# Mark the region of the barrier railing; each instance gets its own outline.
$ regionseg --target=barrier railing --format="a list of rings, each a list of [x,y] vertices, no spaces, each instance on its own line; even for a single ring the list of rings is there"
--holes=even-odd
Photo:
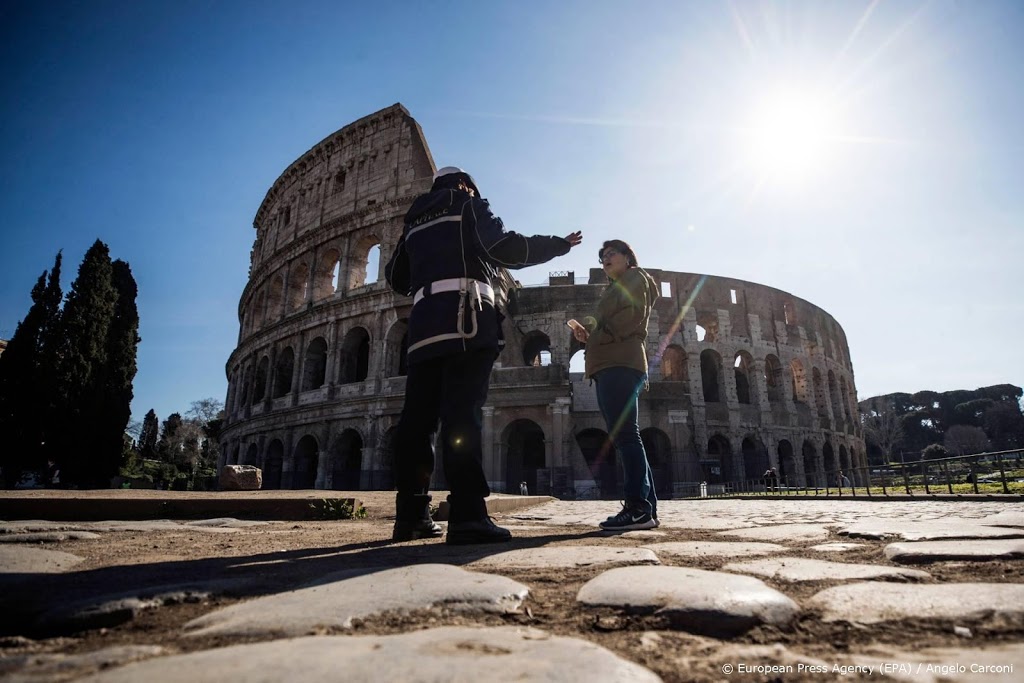
[[[909,462],[892,462],[882,465],[806,473],[796,477],[786,474],[774,477],[761,477],[718,483],[701,482],[676,486],[676,497],[721,497],[759,495],[772,496],[867,496],[959,494],[995,494],[1024,495],[1024,449],[1019,449]]]

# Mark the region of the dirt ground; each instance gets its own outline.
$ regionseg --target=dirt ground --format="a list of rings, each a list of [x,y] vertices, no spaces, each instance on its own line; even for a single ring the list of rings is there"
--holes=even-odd
[[[112,593],[130,586],[152,586],[225,579],[236,585],[227,595],[195,603],[173,604],[145,611],[128,621],[71,634],[31,632],[22,621],[5,624],[0,631],[0,657],[42,652],[81,653],[119,645],[154,644],[178,653],[248,641],[240,638],[201,640],[181,636],[183,624],[200,615],[241,600],[298,587],[319,576],[344,569],[437,562],[463,565],[492,553],[551,544],[632,546],[671,541],[723,540],[712,532],[662,527],[664,537],[649,539],[608,536],[593,527],[579,526],[526,530],[503,514],[495,517],[515,525],[513,543],[493,546],[448,547],[438,539],[392,545],[390,510],[371,510],[365,520],[276,522],[224,534],[199,531],[104,532],[102,539],[39,545],[87,558],[74,571],[37,578],[11,602],[21,616],[57,604],[69,604],[90,596]],[[832,663],[848,652],[859,652],[881,643],[915,651],[927,646],[981,647],[999,643],[1024,641],[1024,624],[973,623],[970,641],[954,634],[949,622],[883,625],[867,627],[822,623],[814,612],[806,609],[791,629],[757,628],[727,641],[689,635],[656,616],[584,608],[574,600],[581,585],[609,567],[568,570],[503,569],[501,574],[530,586],[530,595],[518,613],[504,616],[430,612],[369,619],[355,624],[352,634],[390,634],[446,625],[530,625],[556,634],[588,639],[654,671],[667,681],[724,681],[717,665],[708,663],[715,651],[730,645],[781,644],[792,651]],[[1024,582],[1024,561],[941,563],[919,567],[931,573],[935,582]],[[881,553],[886,542],[856,539],[866,547],[846,553],[792,553],[834,561],[890,564]],[[838,582],[785,583],[769,580],[765,582],[803,605],[813,594]],[[731,560],[722,558],[683,561],[663,556],[662,563],[715,570]],[[821,674],[786,675],[785,680],[822,680]],[[777,680],[770,676],[732,677],[728,680]],[[819,540],[786,545],[808,548]]]

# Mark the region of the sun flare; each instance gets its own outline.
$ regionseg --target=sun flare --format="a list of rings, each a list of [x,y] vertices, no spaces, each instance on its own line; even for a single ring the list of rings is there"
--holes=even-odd
[[[827,160],[829,148],[836,133],[838,122],[835,112],[831,110],[826,99],[794,90],[779,90],[763,100],[752,109],[745,136],[744,145],[750,164],[761,180],[785,183],[801,183],[811,175],[819,173]]]

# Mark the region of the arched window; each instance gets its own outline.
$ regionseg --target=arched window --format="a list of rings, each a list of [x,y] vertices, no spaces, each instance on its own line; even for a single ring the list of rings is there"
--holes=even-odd
[[[769,403],[782,401],[783,397],[782,386],[782,368],[778,358],[770,354],[765,357],[765,378]]]
[[[343,168],[337,171],[333,177],[332,194],[338,194],[345,190],[347,171]]]
[[[662,376],[664,380],[673,381],[688,381],[688,369],[686,353],[679,345],[673,344],[666,348],[661,360],[661,364]]]
[[[339,383],[343,384],[363,381],[367,378],[369,361],[370,337],[366,329],[361,327],[356,327],[348,332],[345,336],[339,351],[338,376]]]
[[[807,404],[809,399],[809,390],[807,378],[803,366],[799,360],[794,359],[790,366],[792,374],[792,383],[793,399],[795,403]]]
[[[320,301],[329,298],[337,291],[337,276],[340,269],[340,258],[338,250],[332,248],[321,254],[318,262],[316,275],[314,279],[314,301]]]
[[[276,365],[273,389],[273,398],[280,398],[290,393],[294,367],[294,352],[290,346],[284,349],[278,357]]]
[[[305,262],[301,262],[291,273],[289,279],[289,298],[288,307],[289,311],[294,311],[302,307],[307,298],[309,267]]]
[[[816,487],[822,484],[819,477],[820,463],[820,458],[814,445],[811,441],[805,439],[802,450],[804,470],[806,485],[810,487]]]
[[[385,364],[386,376],[407,376],[408,320],[402,319],[395,322],[388,331],[385,344],[386,352]]]
[[[335,490],[359,490],[361,483],[362,461],[364,444],[361,435],[353,429],[345,429],[335,441],[331,454],[331,471],[332,475],[331,488]]]
[[[721,390],[721,357],[716,351],[709,349],[703,350],[700,357],[703,392],[705,402],[720,402],[722,393]]]
[[[850,396],[845,376],[840,378],[840,385],[841,401],[847,422],[850,422],[851,418],[851,407]]]
[[[505,447],[506,483],[506,491],[518,493],[520,482],[526,481],[529,493],[536,493],[538,489],[538,470],[545,469],[545,437],[542,428],[530,419],[519,419],[511,423],[503,432],[502,442]],[[550,480],[541,482],[546,492],[550,486]]]
[[[284,293],[284,280],[283,276],[279,274],[273,278],[269,290],[264,321],[276,321],[281,317]]]
[[[523,360],[525,365],[538,367],[550,364],[550,340],[546,334],[535,330],[527,335],[523,347]]]
[[[265,300],[265,293],[262,289],[255,298],[255,302],[250,313],[250,332],[255,331],[261,328],[263,324]]]
[[[703,340],[701,340],[698,332],[698,341],[714,342],[718,340],[719,324],[718,315],[716,311],[698,311],[696,314],[698,327],[703,328],[705,332]]]
[[[358,241],[352,248],[348,262],[349,266],[348,289],[354,289],[377,281],[379,273],[380,249],[380,239],[372,234]]]
[[[282,443],[279,439],[275,439],[269,444],[263,468],[263,474],[262,489],[280,489],[282,476],[284,448]]]
[[[269,357],[263,356],[258,363],[255,376],[253,402],[262,401],[266,396],[269,366]]]
[[[752,357],[747,351],[739,351],[734,358],[734,372],[738,404],[751,404],[756,393],[756,384],[752,382],[754,367],[754,362]]]
[[[722,435],[716,434],[709,439],[707,451],[707,458],[701,461],[702,476],[707,483],[715,484],[733,481],[735,478],[732,465],[732,452],[729,440]]]
[[[292,473],[291,489],[314,489],[317,475],[319,455],[319,448],[316,438],[310,435],[305,435],[297,444],[294,455],[294,469]]]
[[[325,379],[327,355],[327,341],[322,337],[317,337],[311,341],[307,348],[304,366],[304,374],[302,382],[302,391],[320,388],[324,383]]]

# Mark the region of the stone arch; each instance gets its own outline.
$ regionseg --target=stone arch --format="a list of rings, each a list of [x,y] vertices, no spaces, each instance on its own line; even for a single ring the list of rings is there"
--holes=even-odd
[[[316,275],[314,279],[314,300],[318,301],[332,297],[337,290],[337,275],[340,268],[340,254],[337,248],[331,248],[320,255]]]
[[[276,363],[273,387],[273,398],[280,398],[290,393],[294,369],[294,352],[289,345],[279,355]]]
[[[829,399],[831,403],[833,415],[837,423],[844,418],[843,403],[839,390],[834,371],[830,369],[827,374],[827,378],[829,394]]]
[[[676,344],[671,344],[666,348],[661,360],[662,379],[669,381],[678,381],[687,382],[689,378],[688,375],[688,366],[686,354],[682,347]]]
[[[843,412],[848,423],[852,420],[848,386],[845,377],[840,377],[840,385],[841,403],[843,407]]]
[[[757,392],[757,385],[754,379],[754,362],[751,354],[745,351],[739,351],[734,358],[734,370],[737,398],[737,402],[741,404],[750,404],[756,402]]]
[[[814,444],[808,439],[803,442],[802,451],[802,457],[804,469],[805,482],[808,487],[815,487],[821,485],[819,479],[820,461],[820,457]]]
[[[767,391],[767,396],[769,403],[781,402],[784,398],[782,387],[783,376],[781,364],[777,356],[769,353],[765,358],[764,372]]]
[[[505,449],[505,473],[506,491],[519,493],[519,482],[525,481],[531,494],[537,492],[538,470],[546,469],[545,436],[542,428],[534,421],[527,419],[517,419],[510,423],[502,432],[502,443]]]
[[[299,310],[305,303],[308,298],[309,270],[308,264],[303,261],[298,264],[291,272],[289,278],[288,305],[288,312]]]
[[[853,465],[851,455],[852,451],[848,451],[844,444],[840,444],[839,450],[840,460],[840,468],[852,478]]]
[[[571,355],[569,361],[568,370],[570,374],[585,373],[585,348],[579,348],[571,352]]]
[[[376,490],[390,490],[395,488],[394,470],[395,464],[395,441],[397,434],[397,426],[393,426],[382,435],[377,450],[377,462],[375,466],[370,472],[370,488]]]
[[[812,378],[817,415],[821,419],[827,419],[828,415],[828,401],[825,392],[821,373],[818,367],[812,367]]]
[[[599,489],[601,497],[613,498],[620,495],[621,473],[617,460],[616,450],[613,446],[606,432],[599,429],[592,428],[582,430],[576,434],[576,440],[593,478]]]
[[[282,443],[279,439],[275,439],[269,444],[264,462],[263,471],[263,478],[262,489],[280,489],[282,481],[283,462],[284,456],[284,447]]]
[[[784,485],[791,485],[795,480],[795,476],[797,471],[794,450],[792,444],[789,440],[784,439],[779,441],[777,448],[778,462],[778,471],[780,479]]]
[[[263,326],[264,318],[265,294],[265,290],[260,290],[256,297],[250,312],[250,332],[258,330]]]
[[[315,489],[319,459],[319,445],[315,437],[307,434],[301,438],[295,448],[294,452],[291,489]]]
[[[524,365],[537,367],[550,365],[551,347],[550,339],[545,333],[538,331],[530,331],[523,340],[523,361]]]
[[[719,331],[719,323],[717,311],[696,311],[696,318],[697,326],[704,330],[704,335],[703,340],[697,340],[712,343],[718,341]]]
[[[722,378],[722,360],[720,355],[712,349],[705,349],[700,356],[703,393],[705,402],[721,402],[724,395],[724,390]]]
[[[264,400],[267,393],[269,374],[269,356],[263,355],[257,365],[254,383],[253,403]]]
[[[391,326],[386,335],[385,340],[386,355],[385,360],[385,376],[392,377],[408,375],[407,361],[408,339],[408,320],[403,318],[398,320]]]
[[[347,428],[335,439],[330,458],[331,468],[331,488],[335,490],[360,490],[361,481],[362,463],[364,442],[362,437],[356,429]]]
[[[241,446],[236,444],[233,449],[223,451],[228,454],[227,459],[225,464],[230,465],[235,465],[242,464],[240,461],[240,452]]]
[[[327,341],[322,337],[315,337],[307,346],[304,363],[304,369],[302,381],[302,391],[321,388],[325,382],[327,358]]]
[[[822,448],[822,452],[823,464],[827,480],[829,470],[836,470],[841,468],[836,460],[836,456],[835,451],[830,441],[826,440]]]
[[[338,381],[342,384],[360,382],[366,379],[368,374],[370,342],[370,333],[363,327],[359,326],[352,329],[346,334],[339,351],[338,374]]]
[[[284,279],[282,275],[278,274],[272,280],[268,291],[266,309],[266,313],[264,317],[264,322],[271,321],[276,321],[281,315],[284,297]]]
[[[790,365],[792,376],[792,380],[793,402],[798,403],[807,404],[809,401],[809,389],[806,374],[803,365],[798,359],[794,359]]]
[[[767,450],[763,442],[758,438],[752,435],[748,435],[741,443],[742,459],[744,470],[744,479],[754,479],[760,477],[769,469],[770,465]]]
[[[707,449],[707,457],[701,461],[702,478],[709,484],[719,484],[735,480],[732,464],[732,448],[728,438],[720,434],[715,434],[709,439]]]
[[[350,254],[349,262],[350,266],[348,282],[348,289],[352,289],[370,284],[366,282],[368,273],[372,271],[370,265],[371,250],[376,249],[378,263],[372,265],[376,266],[377,279],[379,279],[380,270],[379,265],[380,256],[379,256],[381,240],[375,235],[369,235],[358,241],[354,246]]]
[[[256,443],[251,443],[247,449],[244,458],[241,463],[238,463],[238,451],[236,448],[235,459],[235,464],[239,464],[253,466],[258,466],[259,463],[258,450]]]
[[[250,404],[254,370],[251,364],[247,365],[243,373],[242,386],[238,408],[242,409]]]
[[[671,498],[673,490],[672,469],[672,452],[670,438],[660,429],[651,427],[640,431],[641,438],[652,472],[656,492],[659,498]]]

